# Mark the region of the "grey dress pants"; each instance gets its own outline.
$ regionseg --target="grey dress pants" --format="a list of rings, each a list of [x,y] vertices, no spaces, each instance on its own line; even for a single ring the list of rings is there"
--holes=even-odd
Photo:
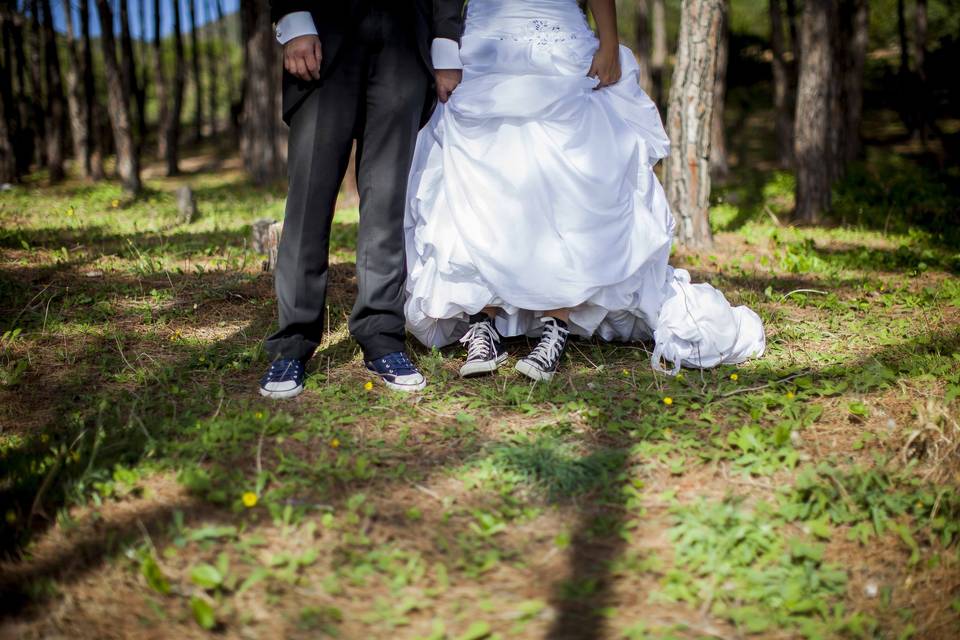
[[[279,329],[264,342],[270,358],[308,359],[321,343],[324,325],[330,234],[336,199],[348,165],[353,140],[357,141],[356,165],[360,215],[356,257],[358,292],[349,321],[350,334],[358,341],[368,361],[405,348],[405,323],[403,311],[405,268],[403,221],[407,180],[430,76],[418,50],[413,19],[402,3],[374,2],[357,19],[354,33],[346,34],[330,70],[291,115],[288,153],[289,175],[288,197],[275,274],[275,287],[279,310]]]

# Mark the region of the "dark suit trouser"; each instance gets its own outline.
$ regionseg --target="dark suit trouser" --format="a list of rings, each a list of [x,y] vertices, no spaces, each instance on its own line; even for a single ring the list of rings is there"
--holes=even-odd
[[[349,320],[349,331],[359,343],[367,360],[404,349],[405,334],[403,308],[405,269],[403,219],[407,181],[428,83],[428,74],[416,46],[412,25],[403,14],[373,7],[361,18],[355,37],[346,38],[328,74],[291,116],[288,152],[289,182],[285,216],[275,274],[275,286],[279,309],[279,330],[266,340],[265,347],[271,358],[309,358],[322,341],[329,262],[328,258],[331,227],[337,195],[347,168],[353,140],[357,140],[356,168],[360,207],[356,260],[358,295]]]

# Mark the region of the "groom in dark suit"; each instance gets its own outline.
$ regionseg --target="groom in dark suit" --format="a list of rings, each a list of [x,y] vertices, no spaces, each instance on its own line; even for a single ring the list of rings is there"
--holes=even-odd
[[[292,397],[302,392],[305,364],[322,340],[330,233],[337,194],[347,168],[353,141],[357,141],[356,163],[360,210],[356,263],[359,292],[349,320],[349,330],[361,346],[367,368],[395,390],[421,390],[427,382],[406,355],[403,306],[405,270],[403,226],[406,187],[417,133],[438,99],[445,102],[460,80],[458,44],[462,29],[462,0],[272,0],[271,7],[277,38],[284,49],[283,117],[290,127],[288,197],[275,274],[275,286],[279,309],[279,330],[266,340],[265,347],[273,362],[260,384],[261,395],[276,398]]]

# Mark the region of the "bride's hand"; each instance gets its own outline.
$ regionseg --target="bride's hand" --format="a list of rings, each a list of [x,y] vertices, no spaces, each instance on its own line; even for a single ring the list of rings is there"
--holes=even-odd
[[[599,89],[614,84],[620,80],[621,74],[619,55],[619,46],[609,47],[601,46],[594,55],[589,71],[586,76],[599,79],[599,85],[594,89]]]

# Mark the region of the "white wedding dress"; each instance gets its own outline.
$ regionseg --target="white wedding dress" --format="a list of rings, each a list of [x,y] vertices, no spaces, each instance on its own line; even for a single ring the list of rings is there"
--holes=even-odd
[[[665,195],[652,167],[668,153],[669,144],[655,104],[638,86],[638,65],[630,50],[621,46],[622,79],[613,86],[594,91],[597,81],[585,76],[599,43],[575,0],[470,0],[461,47],[463,80],[445,105],[440,105],[417,141],[408,191],[405,224],[408,274],[405,309],[409,331],[427,346],[444,346],[466,333],[468,316],[490,305],[502,308],[495,325],[503,336],[539,333],[538,311],[571,307],[570,328],[573,334],[625,341],[654,338],[653,367],[662,371],[666,359],[675,374],[681,366],[710,367],[763,355],[765,341],[762,320],[747,307],[733,308],[719,291],[706,284],[691,284],[688,272],[667,265],[675,226]]]

